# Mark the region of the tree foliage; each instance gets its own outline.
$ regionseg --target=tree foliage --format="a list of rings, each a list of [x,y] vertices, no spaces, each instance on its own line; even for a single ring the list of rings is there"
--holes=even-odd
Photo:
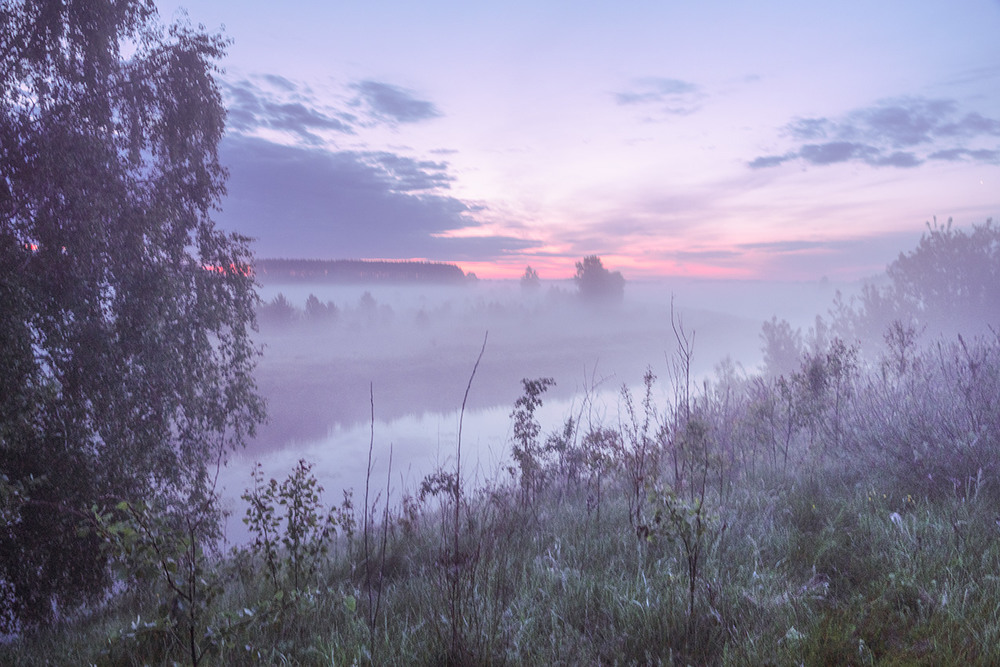
[[[783,319],[779,321],[775,315],[770,321],[765,321],[762,326],[761,335],[764,369],[767,376],[773,378],[790,375],[799,365],[803,352],[802,334],[800,329],[793,330],[791,325],[788,321]]]
[[[623,300],[625,280],[619,271],[612,272],[604,267],[599,255],[586,256],[581,262],[576,262],[576,274],[574,278],[578,288],[580,296],[587,301],[596,302],[617,302]]]
[[[0,427],[0,505],[4,509],[0,540],[0,579],[7,604],[22,624],[39,622],[105,590],[109,578],[95,532],[81,536],[79,521],[96,508],[159,497],[158,504],[174,508],[200,506],[209,494],[209,467],[252,433],[264,410],[251,374],[258,354],[251,341],[256,294],[247,239],[216,230],[210,217],[224,191],[225,172],[216,155],[226,116],[214,77],[226,40],[180,23],[164,31],[151,1],[0,0]]]
[[[933,333],[984,333],[988,327],[1000,324],[1000,229],[989,220],[966,231],[953,228],[951,220],[945,225],[929,224],[918,246],[908,253],[902,253],[886,269],[887,284],[867,284],[859,297],[846,304],[841,298],[835,305],[835,328],[842,337],[863,342],[871,346],[878,344],[894,321],[919,330],[929,329]]]
[[[957,320],[960,325],[973,325],[991,318],[994,325],[1000,313],[1000,227],[993,226],[991,219],[980,225],[973,225],[969,232],[954,229],[950,219],[946,226],[929,225],[917,248],[909,253],[902,254],[886,269],[898,301],[920,319],[927,321]]]
[[[541,286],[540,278],[536,270],[529,266],[527,266],[520,280],[521,288],[526,291],[537,291]]]
[[[525,379],[521,380],[524,392],[516,401],[511,416],[514,420],[514,440],[513,455],[521,474],[521,497],[523,502],[530,502],[539,489],[543,465],[543,453],[539,439],[541,427],[535,417],[535,412],[542,404],[541,396],[550,387],[556,385],[553,378]]]

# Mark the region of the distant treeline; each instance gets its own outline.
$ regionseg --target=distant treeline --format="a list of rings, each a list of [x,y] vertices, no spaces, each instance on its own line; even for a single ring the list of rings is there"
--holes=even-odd
[[[258,259],[254,267],[260,278],[315,282],[357,283],[382,282],[460,283],[469,279],[458,266],[452,264],[429,262],[369,260],[318,260],[296,259]]]

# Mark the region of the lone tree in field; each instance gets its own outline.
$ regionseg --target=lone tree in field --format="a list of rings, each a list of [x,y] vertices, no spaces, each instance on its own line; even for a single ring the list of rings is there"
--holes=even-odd
[[[540,277],[533,267],[527,266],[520,280],[520,285],[522,290],[530,292],[537,291],[541,286]]]
[[[210,217],[224,191],[225,172],[216,155],[226,116],[214,76],[226,41],[181,23],[164,32],[151,0],[0,0],[0,617],[16,627],[40,623],[106,591],[110,576],[97,536],[78,530],[88,515],[124,500],[166,507],[177,513],[215,513],[210,473],[229,451],[241,445],[262,419],[263,407],[252,377],[258,353],[250,340],[257,300],[247,239],[217,231]]]
[[[576,274],[574,278],[578,288],[580,297],[587,301],[594,302],[619,302],[623,299],[625,280],[619,271],[611,272],[603,266],[600,257],[593,255],[585,257],[581,262],[576,262]]]

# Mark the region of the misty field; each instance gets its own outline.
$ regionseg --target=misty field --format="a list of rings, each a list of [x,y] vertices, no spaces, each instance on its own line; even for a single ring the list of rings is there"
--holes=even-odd
[[[471,485],[510,464],[511,407],[521,391],[521,378],[537,376],[552,377],[557,383],[548,389],[540,418],[550,424],[577,412],[584,398],[592,420],[617,418],[621,386],[640,387],[647,365],[666,377],[668,373],[666,353],[671,340],[671,303],[697,340],[692,369],[696,377],[710,377],[716,364],[728,357],[755,367],[761,362],[759,330],[763,313],[777,312],[799,324],[813,321],[816,303],[832,299],[832,286],[677,280],[630,283],[626,300],[607,308],[579,302],[572,281],[549,281],[536,290],[523,290],[516,281],[481,281],[461,286],[409,285],[341,285],[303,282],[264,284],[260,338],[265,352],[257,371],[258,383],[268,401],[268,419],[243,453],[238,453],[219,479],[232,503],[227,535],[236,542],[247,538],[240,519],[245,508],[239,500],[252,467],[259,461],[269,476],[283,477],[299,458],[306,458],[329,496],[340,497],[342,489],[362,486],[366,475],[366,458],[374,419],[373,475],[385,479],[389,446],[394,448],[393,498],[399,499],[403,488],[413,488],[443,460],[453,455],[467,375],[487,332],[489,340],[464,410],[465,469]],[[668,401],[669,382],[657,383],[657,402]]]
[[[997,442],[1000,435],[1000,336],[987,327],[974,334],[931,333],[894,321],[880,339],[848,344],[839,334],[864,322],[863,310],[816,320],[808,331],[773,317],[750,337],[761,348],[749,370],[726,357],[703,362],[699,328],[711,330],[715,315],[669,308],[648,314],[661,328],[614,347],[613,328],[642,319],[626,305],[591,315],[598,324],[569,326],[564,336],[578,343],[594,335],[622,371],[598,389],[581,374],[566,403],[551,376],[576,367],[565,338],[531,351],[526,331],[545,324],[537,313],[484,304],[480,320],[436,314],[401,338],[388,319],[366,331],[374,350],[394,349],[413,364],[357,362],[358,391],[341,415],[311,425],[314,435],[338,420],[363,419],[366,409],[404,410],[408,399],[426,411],[442,400],[469,412],[505,399],[507,457],[490,470],[469,464],[476,453],[462,429],[417,482],[400,487],[389,446],[372,435],[360,466],[369,472],[348,493],[326,492],[308,460],[271,475],[258,466],[243,479],[240,515],[248,538],[235,546],[195,552],[184,534],[168,530],[148,507],[123,503],[102,518],[98,528],[131,585],[108,602],[0,647],[0,658],[11,664],[149,664],[179,662],[214,664],[775,664],[993,664],[1000,661],[1000,529]],[[325,386],[324,373],[352,367],[338,356],[337,337],[359,334],[345,309],[338,325],[303,322],[304,310],[282,324],[263,322],[264,334],[289,341],[263,369],[265,382],[305,385],[287,404],[304,405]],[[376,402],[364,366],[387,386],[408,385]],[[644,369],[635,365],[644,340],[664,351]],[[306,364],[320,369],[312,376],[280,376]],[[484,322],[491,326],[488,338],[470,336]],[[446,348],[437,357],[426,350],[433,339]],[[560,415],[545,409],[549,400],[563,403]],[[446,399],[427,387],[453,386]],[[455,332],[456,321],[476,322]]]

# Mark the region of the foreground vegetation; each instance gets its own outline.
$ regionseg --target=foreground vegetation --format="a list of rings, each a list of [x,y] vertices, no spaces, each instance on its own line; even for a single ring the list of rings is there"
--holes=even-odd
[[[277,664],[995,664],[1000,661],[1000,540],[997,442],[1000,434],[1000,337],[939,339],[922,346],[901,325],[889,331],[880,357],[868,362],[837,338],[802,351],[800,368],[788,374],[747,375],[723,363],[712,381],[694,387],[686,374],[694,348],[680,326],[671,374],[674,399],[667,407],[654,404],[655,375],[647,373],[643,397],[623,389],[618,423],[594,423],[585,407],[547,435],[534,416],[551,379],[524,380],[524,394],[515,405],[511,468],[470,490],[456,468],[439,469],[395,507],[382,502],[374,479],[361,497],[328,507],[305,461],[280,482],[254,475],[246,494],[253,543],[221,554],[201,548],[195,528],[169,524],[151,508],[125,504],[94,516],[91,525],[117,561],[129,591],[51,627],[27,633],[2,648],[0,661],[11,664],[146,664],[150,663]]]
[[[807,350],[783,322],[764,329],[769,371],[750,377],[725,364],[715,381],[695,388],[691,379],[692,341],[678,325],[669,405],[654,405],[650,372],[644,398],[622,393],[621,421],[601,424],[582,411],[546,437],[534,414],[551,380],[526,380],[513,414],[515,426],[511,471],[470,489],[463,475],[458,442],[453,469],[438,469],[396,507],[383,501],[371,478],[363,496],[328,508],[305,461],[280,482],[254,475],[246,492],[253,543],[227,552],[218,546],[220,509],[212,469],[252,436],[265,413],[255,386],[255,288],[248,239],[219,231],[210,220],[224,193],[225,172],[217,154],[226,116],[215,75],[227,41],[182,21],[165,30],[151,1],[4,3],[0,9],[3,203],[0,207],[0,632],[1,664],[416,664],[997,662],[997,520],[999,340],[950,337],[918,349],[914,318],[940,317],[962,330],[1000,312],[1000,231],[988,222],[968,235],[934,227],[915,252],[890,265],[888,289],[866,288],[859,313],[843,303],[839,340],[818,325]],[[578,287],[587,301],[619,302],[624,280],[593,256],[578,266]],[[872,333],[887,333],[880,356],[859,357]],[[312,318],[333,317],[336,309],[313,298],[306,308]]]

